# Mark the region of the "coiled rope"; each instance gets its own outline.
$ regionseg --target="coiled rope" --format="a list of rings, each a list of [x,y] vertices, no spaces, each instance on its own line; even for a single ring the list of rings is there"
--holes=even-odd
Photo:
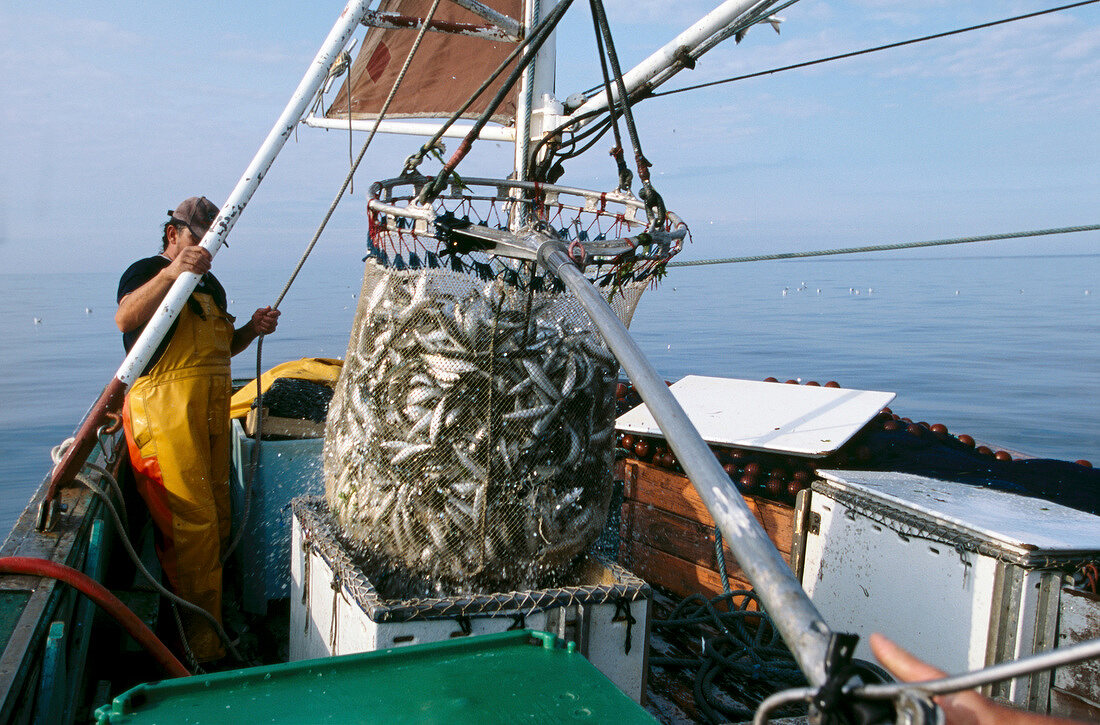
[[[762,699],[768,691],[778,686],[797,686],[806,682],[793,657],[775,629],[754,592],[746,590],[733,590],[709,600],[700,594],[693,594],[681,601],[666,618],[652,622],[655,631],[678,632],[688,639],[702,642],[702,652],[697,656],[650,656],[649,663],[662,667],[694,669],[694,698],[701,712],[711,723],[745,719],[752,716],[752,710],[717,694],[715,682],[721,675],[732,677],[742,685],[741,694],[746,699]],[[747,692],[750,687],[757,692]]]
[[[812,251],[782,253],[701,260],[671,261],[667,263],[667,267],[680,267],[791,259],[907,249],[964,244],[980,242],[1100,230],[1099,224],[1015,232],[914,242],[862,246]]]

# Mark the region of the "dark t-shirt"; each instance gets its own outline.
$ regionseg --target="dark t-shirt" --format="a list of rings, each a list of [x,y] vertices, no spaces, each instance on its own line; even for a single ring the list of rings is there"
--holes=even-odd
[[[121,301],[123,297],[141,287],[172,262],[161,254],[139,260],[130,266],[120,278],[117,295],[117,301]],[[224,289],[212,273],[208,272],[202,276],[194,292],[210,294],[218,308],[226,311],[226,294]],[[160,358],[175,332],[178,322],[178,318],[173,324],[153,355],[142,374],[146,374]],[[124,348],[128,353],[144,329],[144,325],[123,335]],[[192,310],[201,315],[201,307],[195,299],[189,298],[188,303]]]

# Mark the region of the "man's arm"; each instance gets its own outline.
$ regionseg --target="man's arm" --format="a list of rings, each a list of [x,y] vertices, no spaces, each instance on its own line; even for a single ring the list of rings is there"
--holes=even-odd
[[[193,272],[201,275],[210,270],[211,256],[207,250],[197,246],[182,249],[167,267],[161,270],[150,280],[121,299],[115,317],[116,324],[121,332],[129,332],[139,328],[148,322],[154,315],[176,279],[184,272]]]
[[[1014,709],[997,704],[972,689],[945,695],[936,696],[934,700],[944,712],[947,725],[1072,725],[1073,721]],[[920,660],[881,634],[873,633],[869,639],[871,650],[885,668],[902,682],[917,682],[940,679],[946,676],[942,671]]]
[[[234,331],[230,351],[234,356],[246,349],[253,340],[261,334],[265,335],[274,332],[276,328],[280,311],[269,307],[256,309],[249,322]]]

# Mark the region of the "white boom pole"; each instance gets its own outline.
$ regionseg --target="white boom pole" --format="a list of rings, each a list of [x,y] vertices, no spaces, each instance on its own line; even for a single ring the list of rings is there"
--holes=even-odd
[[[47,491],[40,505],[36,528],[41,531],[52,529],[57,520],[59,509],[58,491],[72,481],[96,443],[98,430],[108,415],[121,406],[125,392],[140,375],[199,281],[200,275],[185,273],[177,279],[118,370],[85,418],[70,445],[52,471]],[[360,24],[370,0],[349,0],[283,112],[231,193],[201,243],[214,256],[221,247],[226,237],[326,78],[332,63]]]
[[[333,62],[360,24],[371,0],[349,0],[284,110],[235,187],[221,207],[221,211],[200,244],[214,256],[222,247],[227,236],[326,78]],[[154,317],[150,320],[116,374],[116,378],[128,387],[137,379],[198,283],[200,275],[185,272],[175,281]]]
[[[623,74],[623,79],[628,96],[648,81],[677,63],[685,50],[691,51],[716,33],[725,29],[739,17],[761,4],[761,0],[727,0],[629,71]],[[600,91],[570,115],[579,116],[590,112],[604,110],[609,106],[605,91]],[[613,85],[613,99],[618,100],[618,90]]]

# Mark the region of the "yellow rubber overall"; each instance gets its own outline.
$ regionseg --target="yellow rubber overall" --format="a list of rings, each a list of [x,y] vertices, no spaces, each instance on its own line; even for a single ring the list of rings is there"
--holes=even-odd
[[[230,449],[229,402],[231,391],[230,349],[233,333],[233,318],[219,309],[209,294],[193,293],[202,308],[201,316],[185,305],[169,345],[151,370],[136,381],[127,396],[123,412],[124,427],[138,490],[146,502],[159,533],[157,551],[168,580],[178,595],[203,608],[221,622],[222,572],[220,557],[230,535],[231,514],[229,492]],[[222,646],[209,622],[196,615],[181,611],[190,648],[200,662],[224,657]]]

